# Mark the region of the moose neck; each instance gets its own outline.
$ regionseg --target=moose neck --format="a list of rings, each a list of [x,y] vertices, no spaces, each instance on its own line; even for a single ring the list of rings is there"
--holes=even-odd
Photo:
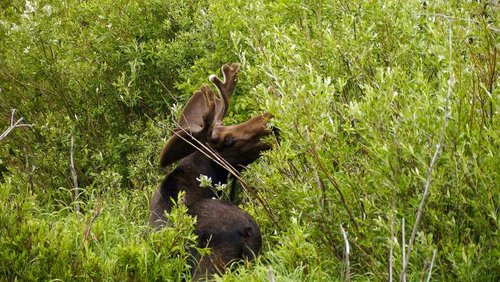
[[[196,178],[199,178],[200,175],[204,175],[211,178],[213,184],[219,183],[223,184],[227,183],[229,173],[226,169],[222,167],[212,160],[207,157],[203,154],[197,151],[181,160],[178,168],[183,170],[187,173],[194,176],[192,179],[193,181],[197,182]],[[195,186],[199,186],[198,182]]]
[[[220,166],[200,152],[195,152],[181,160],[179,164],[165,179],[161,185],[159,195],[161,199],[160,209],[157,213],[162,214],[164,209],[170,212],[171,206],[171,198],[176,200],[180,191],[185,191],[184,202],[188,208],[189,207],[201,199],[211,198],[216,196],[214,192],[208,188],[200,188],[197,178],[203,175],[210,177],[213,184],[219,183],[223,184],[227,183],[228,176],[229,174],[227,170]]]

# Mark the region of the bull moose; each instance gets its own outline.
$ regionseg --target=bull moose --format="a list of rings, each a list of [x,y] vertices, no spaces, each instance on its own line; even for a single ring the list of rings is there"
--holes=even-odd
[[[166,177],[152,197],[149,224],[154,227],[161,227],[166,223],[165,212],[170,212],[176,199],[182,190],[185,194],[183,199],[189,214],[197,218],[195,232],[198,236],[198,247],[211,247],[211,255],[203,257],[195,251],[193,256],[197,261],[191,272],[195,279],[216,273],[222,273],[231,261],[242,259],[253,259],[261,248],[261,235],[258,225],[248,213],[231,203],[216,199],[213,190],[200,187],[197,178],[203,175],[210,177],[213,183],[227,183],[230,173],[229,168],[235,168],[238,172],[257,159],[262,151],[270,149],[272,147],[261,139],[273,132],[266,126],[271,117],[269,113],[259,115],[240,124],[225,126],[222,121],[227,112],[232,94],[236,85],[239,68],[237,64],[222,65],[223,82],[214,74],[208,78],[216,87],[219,95],[215,95],[209,86],[204,85],[194,93],[181,113],[177,126],[161,152],[160,163],[163,168],[179,160],[177,167]]]

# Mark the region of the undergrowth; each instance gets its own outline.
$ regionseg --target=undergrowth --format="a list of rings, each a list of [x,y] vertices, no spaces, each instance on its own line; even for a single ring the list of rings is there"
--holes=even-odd
[[[9,127],[11,121],[23,117],[23,122],[33,126],[16,128],[0,141],[0,280],[149,280],[176,281],[189,278],[189,247],[194,246],[193,222],[181,204],[169,215],[170,226],[154,233],[147,226],[149,198],[167,172],[159,170],[158,155],[184,102],[223,63],[238,62],[242,70],[226,123],[238,123],[257,113],[268,111],[274,115],[273,125],[280,129],[280,142],[247,169],[243,178],[257,188],[271,214],[250,194],[240,190],[241,207],[254,216],[263,233],[264,251],[255,262],[249,262],[215,279],[225,281],[274,281],[399,280],[403,272],[403,258],[412,244],[405,280],[412,281],[426,279],[445,281],[499,281],[500,248],[498,242],[500,187],[499,53],[500,11],[497,1],[337,1],[261,0],[219,1],[103,0],[99,1],[9,0],[0,2],[0,132]],[[348,264],[341,226],[346,230],[350,252]],[[410,243],[420,205],[422,216],[415,229],[414,244]],[[423,198],[426,184],[430,194]]]

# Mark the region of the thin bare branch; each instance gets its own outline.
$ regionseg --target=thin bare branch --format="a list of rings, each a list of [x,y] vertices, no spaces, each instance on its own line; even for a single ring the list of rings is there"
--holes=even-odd
[[[395,201],[393,197],[392,211],[391,220],[390,239],[390,243],[389,262],[389,282],[392,282],[393,280],[393,260],[394,238],[395,218]]]
[[[452,70],[452,54],[453,50],[452,45],[452,28],[450,22],[449,31],[449,70],[448,89],[444,108],[445,108],[441,133],[439,141],[436,145],[436,149],[430,163],[427,173],[427,178],[422,198],[417,212],[410,239],[408,246],[408,250],[406,256],[403,266],[403,270],[401,274],[401,281],[405,281],[403,279],[407,270],[409,260],[418,229],[419,224],[425,207],[426,201],[429,195],[430,191],[430,185],[432,181],[432,174],[434,166],[444,142],[448,120],[450,116],[449,102],[450,100],[454,83],[454,78]]]
[[[177,98],[170,90],[162,81],[157,75],[155,78],[156,82],[158,82],[169,95],[171,99],[172,98],[175,102],[177,104],[179,104],[179,102]]]
[[[342,225],[341,223],[340,226],[344,240],[345,246],[345,260],[346,268],[345,277],[345,281],[350,281],[350,262],[349,258],[350,252],[350,247],[346,231],[345,230]]]
[[[91,230],[92,226],[95,221],[99,216],[101,213],[103,208],[102,206],[102,202],[100,196],[97,196],[96,200],[94,213],[92,217],[87,220],[87,222],[84,233],[83,239],[81,243],[81,247],[83,248],[83,244],[87,241],[90,234],[91,234]]]
[[[403,218],[402,221],[402,264],[403,266],[406,260],[406,242],[405,225],[405,218]],[[403,273],[402,276],[402,281],[406,282],[406,273]]]
[[[77,173],[75,168],[74,159],[74,136],[71,136],[70,157],[70,168],[72,177],[74,194],[75,213],[80,213],[79,198],[79,193],[78,184]]]
[[[309,151],[311,155],[318,165],[318,166],[323,173],[329,181],[333,186],[339,195],[342,204],[347,212],[352,224],[355,228],[357,232],[358,226],[354,217],[347,203],[341,190],[340,191],[340,186],[336,180],[326,169],[317,152],[312,149]]]
[[[447,15],[439,13],[427,13],[430,15],[441,17],[446,19],[450,21],[459,21],[470,22],[478,24],[480,24],[480,22],[479,21],[468,18],[460,18]],[[487,28],[497,33],[500,33],[500,29],[489,25],[485,28]]]
[[[433,252],[433,254],[430,266],[428,275],[427,280],[427,282],[429,282],[431,278],[432,274],[432,270],[434,263],[436,252],[437,251],[436,248]]]
[[[329,207],[329,202],[327,198],[326,190],[326,186],[322,179],[321,179],[317,170],[312,170],[313,175],[315,180],[317,184],[317,187],[321,189],[321,204],[323,209],[327,212],[329,216],[331,215],[331,211]],[[313,144],[313,143],[310,138],[310,134],[308,129],[306,126],[305,133],[306,139],[308,143]],[[316,155],[318,154],[318,149],[316,145],[315,143],[310,150],[313,150]]]
[[[272,269],[269,269],[268,272],[269,282],[275,282],[275,277]]]
[[[32,124],[20,123],[25,119],[22,117],[17,120],[15,120],[14,115],[17,110],[18,109],[12,109],[11,112],[10,122],[10,126],[0,135],[0,140],[4,139],[6,136],[16,128],[25,127],[31,127],[33,126]]]
[[[398,176],[399,174],[399,166],[389,161],[390,166],[392,171],[393,179],[391,212],[390,242],[389,263],[389,281],[392,282],[394,278],[394,244],[396,241],[395,235],[396,219],[396,206],[397,192],[399,188]],[[394,144],[397,146],[395,152],[399,155],[400,150],[398,144],[400,144],[397,133],[399,129],[399,121],[394,128],[393,131]]]

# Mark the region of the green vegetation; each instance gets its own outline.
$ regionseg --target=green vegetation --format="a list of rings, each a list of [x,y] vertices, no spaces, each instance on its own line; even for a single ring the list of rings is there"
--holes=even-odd
[[[500,281],[499,211],[500,197],[500,7],[497,1],[365,1],[241,0],[237,1],[93,0],[4,0],[0,2],[0,134],[10,126],[12,112],[32,127],[16,128],[0,141],[0,280],[179,280],[187,275],[188,246],[193,246],[192,223],[181,204],[170,214],[171,226],[159,232],[149,232],[147,225],[149,198],[167,172],[159,169],[158,156],[180,109],[191,93],[225,62],[239,62],[241,73],[227,122],[238,123],[258,112],[273,112],[273,124],[281,130],[281,143],[248,168],[243,177],[259,191],[272,215],[250,193],[240,192],[241,206],[255,217],[264,236],[264,253],[253,263],[246,264],[217,279],[228,281],[263,281],[274,275],[276,281],[344,281],[347,268],[341,225],[346,230],[350,246],[349,269],[351,280],[399,280],[403,267],[403,249],[407,250],[426,185],[429,189],[413,243],[406,278],[409,282],[427,278],[432,267],[431,279],[442,281]]]

